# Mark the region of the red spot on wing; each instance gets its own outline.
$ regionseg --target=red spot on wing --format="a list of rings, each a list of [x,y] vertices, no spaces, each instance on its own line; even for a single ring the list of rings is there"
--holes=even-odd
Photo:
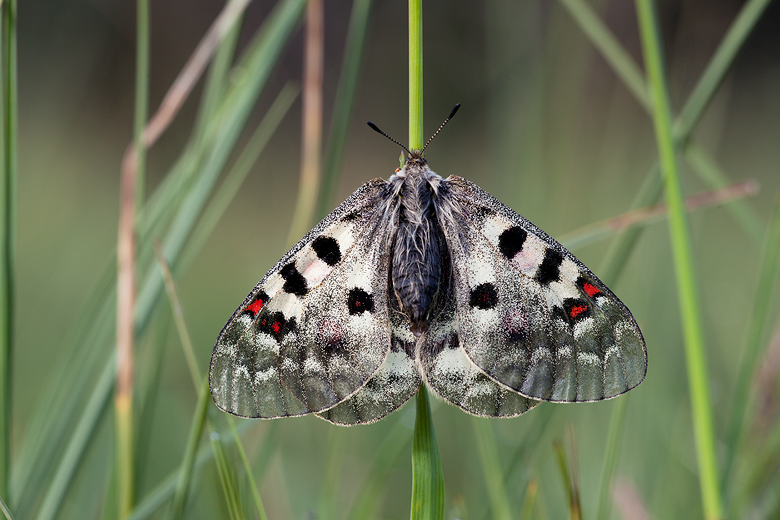
[[[281,328],[281,323],[278,321],[274,321],[272,325],[271,326],[272,331],[276,334],[277,334],[280,332]]]
[[[587,311],[587,305],[576,305],[572,307],[570,311],[570,315],[572,319],[576,318],[578,315],[586,311]]]
[[[256,315],[264,305],[265,301],[262,299],[258,299],[252,303],[248,306],[246,310]]]
[[[583,289],[586,294],[590,297],[592,298],[593,297],[597,294],[601,293],[600,289],[588,282],[587,282],[583,284]]]

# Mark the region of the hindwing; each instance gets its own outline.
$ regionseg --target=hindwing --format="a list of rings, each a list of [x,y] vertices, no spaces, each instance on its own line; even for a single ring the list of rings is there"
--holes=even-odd
[[[460,324],[456,308],[455,291],[450,289],[440,293],[446,299],[443,303],[441,311],[435,314],[425,334],[421,340],[421,347],[418,353],[419,359],[427,384],[437,395],[471,414],[489,417],[513,417],[521,414],[540,403],[520,394],[508,387],[488,377],[467,355],[459,337]]]

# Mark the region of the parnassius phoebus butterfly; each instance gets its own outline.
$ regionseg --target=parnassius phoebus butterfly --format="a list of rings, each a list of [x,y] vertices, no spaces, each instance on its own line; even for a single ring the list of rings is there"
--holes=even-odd
[[[630,311],[589,269],[550,236],[474,184],[455,175],[444,179],[430,169],[422,151],[408,152],[404,166],[387,180],[375,179],[364,184],[299,241],[258,283],[220,332],[209,367],[211,392],[217,407],[240,417],[272,418],[313,413],[336,424],[349,425],[376,422],[404,404],[424,383],[443,399],[476,416],[512,417],[523,413],[543,400],[557,402],[597,401],[617,396],[640,384],[646,374],[646,351],[643,337]]]

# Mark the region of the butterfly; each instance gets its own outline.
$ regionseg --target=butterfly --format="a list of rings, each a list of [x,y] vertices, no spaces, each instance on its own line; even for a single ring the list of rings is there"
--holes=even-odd
[[[586,266],[546,233],[471,182],[455,175],[444,179],[430,169],[422,151],[411,151],[372,124],[368,124],[406,150],[406,162],[388,180],[374,179],[364,184],[292,247],[258,283],[223,328],[215,344],[210,365],[210,391],[218,408],[241,417],[272,418],[313,414],[338,425],[371,424],[402,406],[424,384],[441,398],[476,416],[514,417],[542,402],[594,402],[620,395],[637,386],[645,377],[647,362],[645,341],[630,311]],[[458,110],[457,104],[434,137]]]

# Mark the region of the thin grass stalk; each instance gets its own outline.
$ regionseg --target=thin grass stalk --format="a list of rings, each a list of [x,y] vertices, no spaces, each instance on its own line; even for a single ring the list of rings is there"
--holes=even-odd
[[[11,512],[9,508],[1,496],[0,498],[0,509],[7,520],[14,520],[13,514]]]
[[[190,485],[193,475],[193,469],[198,445],[204,429],[208,407],[211,401],[210,397],[208,377],[204,377],[200,385],[196,409],[189,432],[179,475],[179,480],[177,484],[173,499],[170,518],[173,520],[178,520],[182,518]]]
[[[137,153],[137,167],[135,191],[136,214],[144,204],[145,194],[146,148],[142,144],[142,134],[148,119],[150,55],[150,27],[149,0],[137,0],[136,56],[136,73],[134,115],[134,142]]]
[[[251,136],[222,183],[205,209],[187,244],[182,251],[181,258],[176,267],[176,272],[180,273],[187,270],[216,227],[219,221],[234,199],[246,178],[254,167],[272,136],[298,96],[298,89],[288,83],[280,92]]]
[[[610,499],[622,436],[625,417],[625,413],[630,396],[623,396],[615,402],[613,406],[606,444],[606,451],[599,483],[597,508],[595,520],[608,520],[610,512]]]
[[[2,117],[2,143],[0,151],[2,155],[2,180],[0,180],[0,242],[0,328],[0,496],[9,497],[11,417],[12,405],[12,371],[14,332],[15,298],[16,218],[18,127],[17,52],[17,0],[7,0],[2,7],[2,66],[3,88]]]
[[[162,273],[166,291],[177,331],[182,345],[182,349],[193,381],[194,386],[197,390],[200,384],[201,378],[190,335],[184,319],[184,313],[173,278],[171,274],[168,262],[163,256],[160,243],[156,241],[155,246],[159,266]]]
[[[132,513],[128,516],[126,520],[144,520],[153,517],[157,511],[169,504],[180,478],[180,470],[177,469],[161,480],[158,485],[141,499],[139,499]],[[210,446],[199,449],[194,462],[194,470],[202,468],[207,462],[211,462],[215,455],[213,448]],[[252,426],[251,422],[246,422],[239,425],[237,429],[240,435]],[[223,444],[228,447],[233,441],[232,436],[226,434]],[[211,435],[219,435],[216,432]]]
[[[483,472],[485,483],[490,501],[491,518],[498,520],[512,520],[511,509],[505,487],[504,475],[499,458],[492,424],[489,419],[471,419],[474,428],[474,432]]]
[[[753,306],[749,321],[744,349],[731,407],[731,414],[726,439],[726,460],[724,465],[721,489],[725,493],[733,476],[732,471],[736,455],[740,449],[743,432],[750,403],[750,392],[757,369],[757,362],[770,321],[771,303],[780,269],[780,200],[775,206],[774,215],[767,229]]]
[[[235,441],[236,447],[243,464],[251,491],[252,497],[254,502],[258,520],[267,520],[263,505],[259,493],[258,487],[253,475],[251,466],[247,457],[233,418],[228,415],[227,420],[230,430]],[[265,442],[265,451],[270,452],[268,442]],[[269,439],[267,435],[266,441]]]
[[[354,102],[356,97],[355,93],[361,65],[362,53],[365,46],[365,36],[372,5],[372,0],[357,0],[353,2],[339,82],[334,105],[332,121],[323,164],[322,185],[320,192],[316,216],[321,219],[332,209],[332,201],[341,169],[343,165],[343,154]]]
[[[297,198],[287,242],[292,244],[305,234],[310,227],[315,213],[321,173],[320,169],[322,132],[322,100],[324,49],[324,17],[322,0],[308,0],[306,14],[306,41],[305,46],[303,88],[302,94],[303,102],[302,142],[300,180]]]
[[[653,117],[661,167],[669,213],[669,223],[685,348],[693,422],[703,509],[705,520],[715,520],[722,517],[722,507],[717,470],[709,381],[704,350],[704,336],[691,248],[691,241],[678,172],[675,144],[672,129],[671,111],[664,65],[662,46],[653,0],[636,0],[637,15],[650,92],[653,102]]]
[[[574,467],[574,463],[570,461],[562,442],[559,439],[553,442],[555,454],[565,491],[568,499],[569,513],[570,520],[581,520],[581,510],[579,502],[579,498],[575,483]],[[573,453],[572,457],[576,456]]]
[[[58,513],[65,494],[94,434],[96,424],[102,416],[108,403],[116,378],[116,353],[114,352],[101,374],[87,403],[82,411],[77,425],[69,439],[62,458],[54,469],[54,475],[44,495],[42,504],[36,516],[37,520],[52,520]]]
[[[117,369],[115,402],[116,452],[115,466],[117,473],[118,518],[124,518],[132,508],[134,476],[133,467],[133,419],[132,415],[133,375],[133,349],[135,328],[134,315],[136,296],[136,287],[135,198],[136,161],[137,157],[135,147],[131,145],[126,152],[122,167],[120,186],[120,208],[117,251],[118,270],[117,279],[117,320],[116,331],[117,337],[116,348]]]
[[[562,235],[557,239],[568,249],[573,250],[606,238],[612,236],[616,233],[639,226],[646,226],[659,221],[667,217],[667,208],[665,203],[659,203],[654,205],[631,210],[610,218],[589,224]],[[712,190],[691,195],[685,199],[685,205],[689,213],[716,205],[727,204],[735,200],[758,194],[759,188],[757,181],[748,180],[733,184],[722,189]]]
[[[221,437],[217,432],[212,432],[210,439],[219,476],[228,511],[228,515],[231,520],[243,520],[244,517],[235,483],[235,479],[223,445],[221,442]]]
[[[423,51],[422,26],[422,0],[409,0],[409,150],[421,150],[423,146]]]
[[[727,186],[730,182],[727,175],[716,162],[712,155],[707,152],[696,142],[690,139],[685,147],[684,154],[687,164],[710,186]],[[727,203],[726,207],[733,215],[736,221],[741,224],[756,244],[763,244],[765,228],[762,220],[751,206],[741,201],[735,200]]]
[[[417,393],[416,405],[417,405],[412,453],[412,468],[413,472],[412,489],[411,520],[440,520],[444,518],[445,489],[440,457],[430,410],[429,398],[425,385],[421,385]]]

